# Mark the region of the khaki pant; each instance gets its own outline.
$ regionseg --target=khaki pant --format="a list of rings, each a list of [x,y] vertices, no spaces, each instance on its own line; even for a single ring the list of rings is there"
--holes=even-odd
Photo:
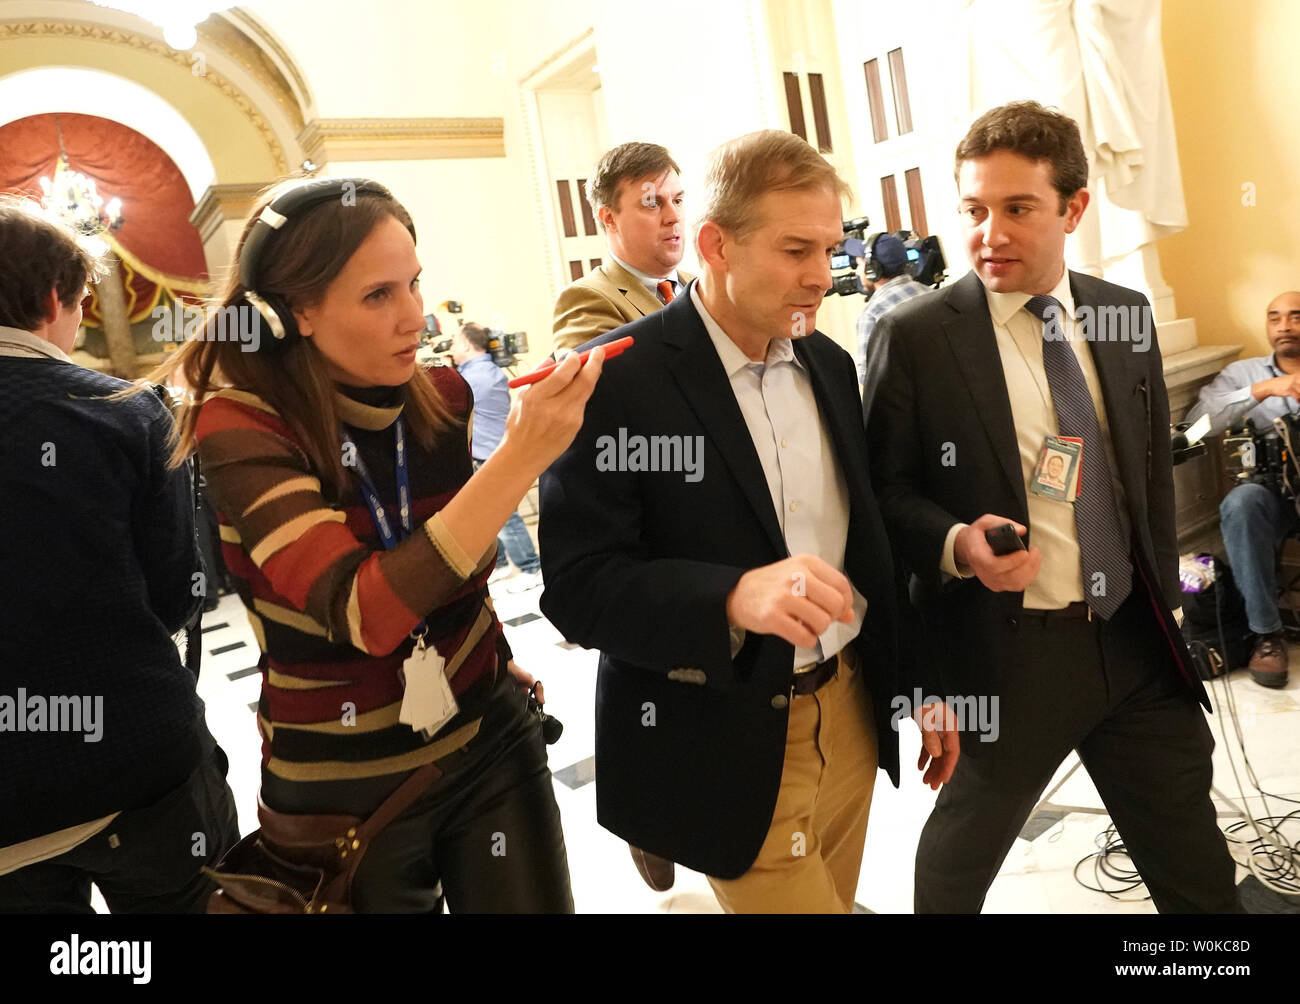
[[[771,826],[754,863],[747,872],[735,880],[708,879],[720,903],[727,913],[851,913],[864,849],[870,803],[878,763],[876,735],[865,681],[851,648],[841,654],[837,675],[812,695],[792,696],[781,784]]]

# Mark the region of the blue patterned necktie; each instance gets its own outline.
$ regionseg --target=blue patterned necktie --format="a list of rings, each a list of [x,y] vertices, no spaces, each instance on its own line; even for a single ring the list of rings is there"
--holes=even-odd
[[[1040,295],[1031,297],[1024,307],[1043,323],[1043,362],[1058,420],[1059,435],[1083,440],[1082,488],[1073,506],[1081,557],[1084,595],[1090,607],[1105,620],[1111,618],[1131,592],[1133,570],[1121,531],[1111,474],[1093,401],[1075,353],[1062,328],[1063,306],[1052,296]]]

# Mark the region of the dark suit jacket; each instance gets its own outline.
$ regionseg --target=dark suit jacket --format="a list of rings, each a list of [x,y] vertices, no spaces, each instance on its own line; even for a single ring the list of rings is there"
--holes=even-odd
[[[587,344],[632,335],[636,345],[607,364],[586,410],[584,426],[569,450],[542,476],[539,536],[545,584],[540,608],[567,639],[600,651],[596,701],[597,806],[599,823],[635,845],[715,877],[736,878],[751,866],[770,826],[781,780],[794,649],[777,636],[750,634],[732,662],[725,599],[745,571],[788,557],[763,470],[721,361],[689,296],[684,293],[666,308]],[[866,442],[857,408],[856,371],[851,356],[820,332],[795,341],[796,357],[808,368],[823,423],[841,460],[851,505],[845,572],[869,603],[863,629],[856,643],[873,697],[881,765],[898,784],[897,736],[888,723],[896,682],[896,614],[901,589],[868,476]],[[691,484],[683,474],[597,470],[598,439],[626,435],[703,437],[703,477]]]
[[[1008,393],[983,285],[973,272],[951,286],[910,301],[882,318],[869,347],[863,404],[878,496],[895,552],[912,577],[912,594],[948,686],[963,694],[997,694],[998,671],[1022,610],[1024,593],[992,592],[974,578],[942,582],[939,569],[944,539],[954,522],[971,522],[987,512],[1002,515],[1029,526],[1026,493]],[[1165,637],[1180,676],[1208,709],[1208,702],[1170,610],[1180,604],[1167,393],[1159,349],[1152,330],[1148,352],[1137,351],[1136,342],[1090,341],[1132,529],[1132,556],[1139,582]],[[1077,307],[1147,306],[1141,293],[1071,271],[1071,290]],[[945,450],[956,463],[944,464]]]

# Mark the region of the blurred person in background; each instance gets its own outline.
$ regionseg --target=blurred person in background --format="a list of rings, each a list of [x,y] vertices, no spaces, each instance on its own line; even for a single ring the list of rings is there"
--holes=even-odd
[[[474,419],[472,431],[471,454],[476,471],[500,445],[510,408],[510,392],[506,375],[496,364],[488,350],[491,336],[487,329],[473,322],[466,322],[452,337],[451,358],[473,393]],[[511,513],[498,537],[497,557],[490,583],[507,576],[512,563],[521,573],[506,586],[507,592],[518,593],[541,586],[540,562],[523,521],[516,510]]]
[[[0,491],[0,511],[7,525],[0,562],[0,912],[89,913],[92,882],[113,913],[202,912],[214,885],[200,872],[239,838],[235,808],[226,780],[227,760],[206,726],[203,703],[172,639],[204,600],[189,468],[169,469],[171,414],[154,393],[111,399],[131,384],[74,364],[69,358],[95,265],[66,230],[44,219],[31,203],[0,201],[0,260],[23,265],[0,270]]]

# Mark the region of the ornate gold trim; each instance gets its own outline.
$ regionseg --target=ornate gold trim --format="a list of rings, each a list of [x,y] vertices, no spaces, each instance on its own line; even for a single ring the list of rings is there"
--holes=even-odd
[[[402,160],[505,156],[504,119],[497,117],[477,118],[331,119],[315,119],[307,123],[297,138],[305,156],[321,164],[339,160]]]
[[[131,48],[166,60],[191,71],[194,63],[189,53],[177,51],[161,41],[145,37],[126,30],[99,24],[69,21],[51,20],[38,22],[0,21],[0,42],[33,37],[71,37]],[[205,72],[193,76],[213,87],[234,104],[259,134],[271,154],[278,174],[284,174],[289,170],[286,154],[274,131],[247,96],[228,79],[210,68],[205,68]]]
[[[229,220],[236,219],[242,220],[246,219],[257,196],[267,186],[257,183],[213,184],[203,193],[189,217],[189,222],[199,231],[200,237],[205,245],[220,225]]]
[[[236,25],[259,48],[273,57],[272,63],[282,72],[287,72],[291,78],[289,83],[300,111],[299,124],[306,119],[306,110],[314,106],[314,96],[296,61],[254,13],[243,7],[233,7],[217,15]]]
[[[300,130],[305,122],[304,112],[289,82],[284,76],[280,68],[246,32],[241,25],[223,15],[230,12],[224,12],[208,19],[198,26],[199,43],[195,48],[200,50],[208,43],[221,51],[261,84],[286,114],[295,129]]]

